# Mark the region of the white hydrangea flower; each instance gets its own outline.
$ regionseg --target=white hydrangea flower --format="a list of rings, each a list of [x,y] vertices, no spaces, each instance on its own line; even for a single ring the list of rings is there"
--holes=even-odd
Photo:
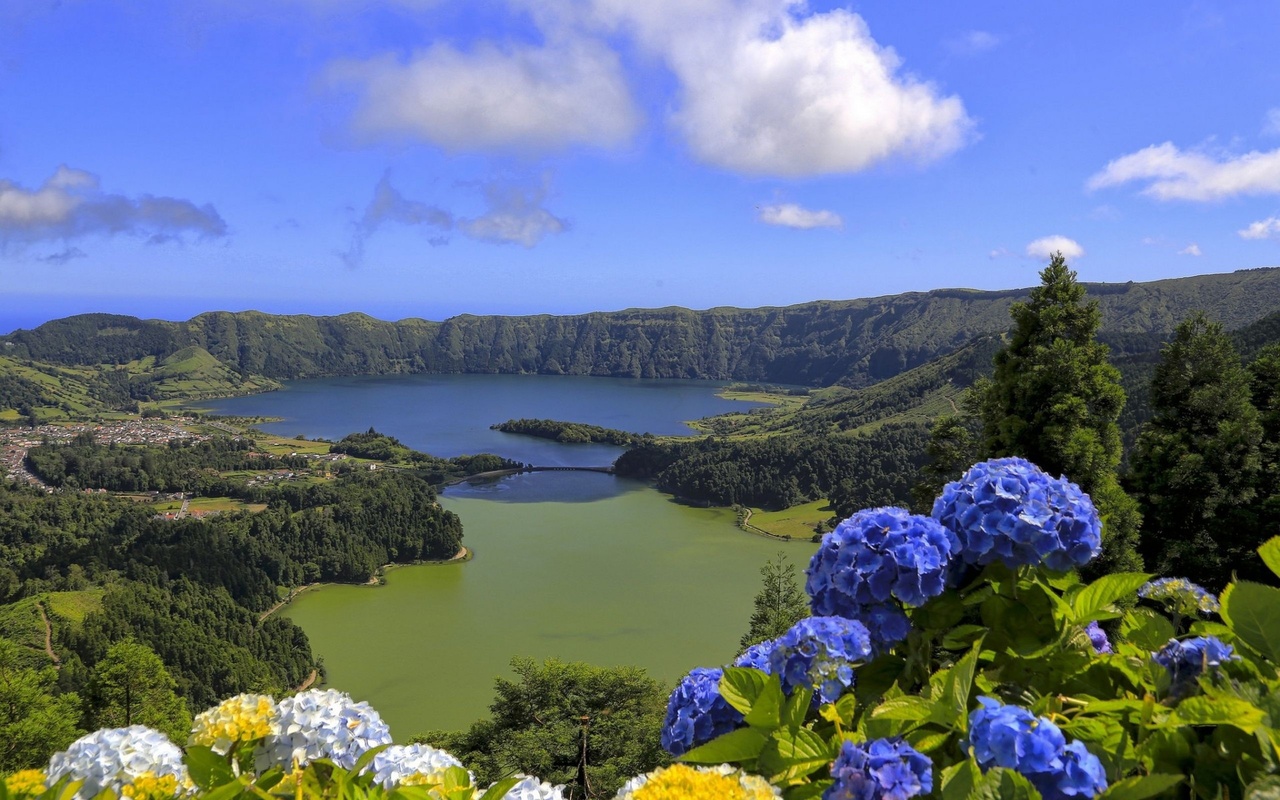
[[[368,769],[374,772],[376,782],[389,789],[399,785],[416,785],[442,782],[444,771],[451,767],[462,767],[461,762],[449,753],[424,744],[406,745],[396,745],[389,747],[375,755]]]
[[[164,733],[142,726],[131,726],[126,728],[104,729],[91,733],[75,741],[64,751],[54,754],[47,770],[49,785],[68,775],[74,780],[84,782],[76,796],[83,799],[94,797],[106,788],[120,796],[124,786],[143,776],[174,778],[179,786],[186,787],[190,785],[181,749],[171,742]]]
[[[361,755],[372,748],[392,742],[389,729],[374,709],[364,702],[355,703],[348,694],[332,690],[310,690],[278,702],[279,730],[266,738],[257,754],[257,765],[260,772],[273,764],[288,768],[294,765],[304,766],[317,759],[327,758],[346,769],[352,769]]]
[[[551,784],[532,776],[525,776],[522,780],[510,789],[502,796],[501,800],[565,800],[563,792],[565,786]]]

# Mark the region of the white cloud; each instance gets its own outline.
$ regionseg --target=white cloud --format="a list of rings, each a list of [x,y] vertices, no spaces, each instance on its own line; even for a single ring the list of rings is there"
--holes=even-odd
[[[1082,246],[1074,240],[1061,235],[1051,235],[1034,240],[1026,246],[1026,255],[1039,259],[1047,259],[1060,251],[1065,258],[1072,259],[1083,257],[1085,252]]]
[[[891,49],[877,45],[860,16],[840,9],[797,19],[789,15],[786,2],[703,3],[719,12],[667,30],[657,44],[681,84],[681,99],[671,119],[699,161],[745,174],[795,177],[856,172],[894,157],[927,162],[949,154],[964,144],[972,125],[959,98],[942,96],[930,85],[898,72],[901,61]]]
[[[1237,232],[1239,236],[1246,239],[1257,240],[1272,238],[1280,238],[1280,217],[1273,217],[1253,222],[1247,227]]]
[[[639,122],[616,54],[601,43],[575,36],[560,38],[543,46],[498,46],[484,42],[467,53],[443,43],[433,45],[404,63],[391,55],[363,62],[343,61],[330,66],[329,77],[334,86],[354,86],[359,97],[354,120],[356,131],[367,137],[423,138],[450,150],[551,150],[574,144],[612,146],[628,140]]]
[[[1263,133],[1267,135],[1280,136],[1280,107],[1269,109],[1265,116],[1263,129]]]
[[[947,47],[953,54],[961,56],[974,56],[993,49],[1001,43],[1001,38],[987,31],[971,30],[949,39],[946,43]]]
[[[988,257],[991,261],[1000,258],[1004,258],[1013,255],[1010,251],[1003,247],[997,247],[988,252]]]
[[[1203,255],[1201,248],[1195,242],[1189,244],[1177,253],[1180,255],[1201,256]]]
[[[190,233],[202,238],[226,236],[226,223],[211,205],[198,206],[184,199],[143,195],[134,198],[102,192],[98,176],[62,165],[37,189],[28,189],[8,180],[0,179],[0,244],[23,243],[46,240],[64,240],[92,234],[129,233],[166,241],[179,238],[181,234]]]
[[[1201,152],[1179,150],[1171,142],[1154,145],[1111,161],[1103,170],[1089,178],[1087,186],[1092,190],[1120,185],[1136,181],[1148,183],[1141,193],[1160,200],[1214,201],[1241,195],[1280,194],[1280,149],[1267,152],[1254,151],[1236,157],[1220,158]]]
[[[828,228],[840,228],[843,223],[842,218],[835,212],[828,210],[814,210],[806,209],[796,204],[779,204],[761,207],[758,219],[766,224],[801,229]]]

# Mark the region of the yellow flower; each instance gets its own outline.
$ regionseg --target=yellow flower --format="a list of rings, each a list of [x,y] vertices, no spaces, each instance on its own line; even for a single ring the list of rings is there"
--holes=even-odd
[[[45,790],[46,774],[40,769],[25,769],[13,773],[4,779],[5,786],[11,794],[36,794]]]
[[[622,788],[617,796],[618,800],[773,800],[781,795],[768,782],[758,776],[748,775],[726,766],[715,768],[693,768],[680,763],[667,768],[660,768],[648,774],[631,780]]]
[[[124,785],[121,790],[122,797],[132,800],[170,800],[178,795],[180,786],[178,778],[173,775],[156,775],[150,772],[144,772],[129,783]]]
[[[251,694],[242,694],[226,700],[216,706],[196,716],[189,740],[190,744],[206,746],[222,754],[229,752],[236,744],[254,741],[279,732],[278,714],[275,704],[269,696]]]

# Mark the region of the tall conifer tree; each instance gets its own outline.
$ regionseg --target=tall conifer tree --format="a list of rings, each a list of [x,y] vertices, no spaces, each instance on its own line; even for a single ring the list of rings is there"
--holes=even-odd
[[[1221,325],[1198,313],[1179,325],[1172,340],[1164,350],[1152,382],[1152,416],[1135,445],[1131,483],[1140,502],[1147,526],[1142,549],[1151,566],[1162,573],[1191,576],[1211,589],[1220,589],[1230,580],[1232,571],[1253,557],[1253,551],[1272,531],[1262,534],[1250,516],[1259,478],[1262,429],[1250,396],[1250,376]]]
[[[1117,420],[1125,400],[1119,373],[1108,361],[1108,348],[1095,339],[1101,318],[1096,301],[1085,300],[1086,291],[1059,252],[1040,274],[1042,284],[1031,291],[1029,301],[1014,303],[1010,313],[1015,323],[1007,346],[996,355],[994,377],[975,385],[976,404],[982,423],[981,448],[988,457],[1022,456],[1054,475],[1064,475],[1090,494],[1104,521],[1103,555],[1088,568],[1095,573],[1137,569],[1142,565],[1136,549],[1140,518],[1136,504],[1120,487],[1116,473],[1123,449]]]

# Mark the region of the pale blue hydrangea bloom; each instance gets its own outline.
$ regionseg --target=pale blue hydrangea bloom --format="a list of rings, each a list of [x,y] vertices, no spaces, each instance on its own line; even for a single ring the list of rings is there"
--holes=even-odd
[[[374,772],[375,781],[387,789],[403,784],[440,783],[445,770],[451,767],[462,767],[462,763],[448,752],[423,744],[406,745],[393,745],[375,755],[366,770]]]
[[[1202,587],[1184,578],[1162,578],[1144,584],[1138,591],[1138,597],[1163,604],[1166,608],[1186,616],[1191,616],[1197,613],[1205,614],[1218,613],[1220,609],[1220,603],[1216,596]]]
[[[80,798],[92,798],[107,788],[120,796],[122,787],[144,774],[160,777],[173,776],[180,786],[189,786],[189,780],[182,751],[161,732],[142,726],[99,730],[76,740],[66,750],[53,755],[46,771],[49,785],[68,775],[73,781],[84,781],[76,796]]]
[[[776,645],[776,640],[768,640],[751,646],[735,660],[733,665],[737,667],[756,669],[770,674],[770,660],[771,654]]]
[[[979,697],[980,708],[970,714],[968,741],[961,746],[971,753],[983,771],[996,767],[1012,769],[1026,776],[1046,800],[1068,800],[1093,797],[1105,790],[1107,786],[1104,769],[1099,759],[1091,753],[1078,741],[1067,742],[1060,729],[1051,721],[1018,706],[1004,705],[992,698]]]
[[[999,561],[1009,567],[1042,564],[1055,571],[1063,571],[1083,565],[1101,552],[1101,519],[1089,496],[1065,478],[1053,478],[1025,459],[1010,456],[975,464],[960,480],[947,484],[935,502],[932,516],[958,536],[961,546],[958,560],[970,565],[984,565]]]
[[[1225,662],[1239,659],[1232,647],[1215,637],[1193,637],[1182,641],[1171,639],[1159,652],[1152,654],[1152,659],[1167,670],[1171,679],[1171,692],[1175,695],[1185,695],[1195,688],[1199,677],[1206,671],[1215,671]]]
[[[1095,652],[1099,654],[1111,654],[1113,651],[1111,644],[1106,634],[1102,629],[1097,621],[1091,621],[1086,627],[1085,631]]]
[[[391,742],[389,728],[366,702],[355,703],[349,695],[333,690],[310,690],[280,701],[278,705],[280,731],[266,738],[256,756],[260,771],[273,764],[287,768],[295,764],[303,766],[317,759],[327,758],[346,769],[351,769],[362,754],[371,749]]]
[[[565,800],[563,792],[565,786],[551,784],[531,776],[525,776],[522,780],[510,789],[502,796],[501,800]]]

